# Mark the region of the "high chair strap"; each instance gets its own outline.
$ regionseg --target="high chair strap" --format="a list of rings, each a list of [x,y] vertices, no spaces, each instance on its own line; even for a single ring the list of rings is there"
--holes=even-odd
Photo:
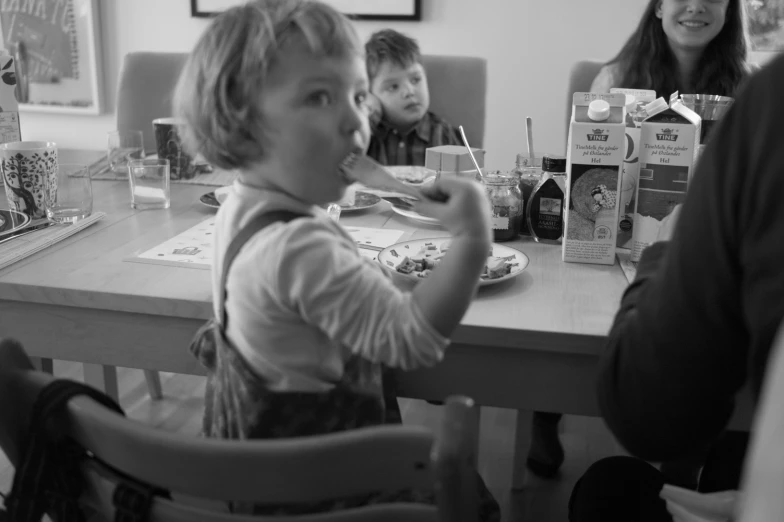
[[[238,253],[251,237],[272,223],[280,221],[284,222],[288,222],[299,217],[305,217],[305,214],[284,210],[278,210],[265,213],[256,217],[241,229],[231,242],[224,256],[223,266],[220,283],[220,295],[218,304],[219,310],[217,318],[220,322],[221,329],[225,332],[227,325],[227,317],[225,309],[225,305],[227,297],[227,288],[226,286],[229,270]]]

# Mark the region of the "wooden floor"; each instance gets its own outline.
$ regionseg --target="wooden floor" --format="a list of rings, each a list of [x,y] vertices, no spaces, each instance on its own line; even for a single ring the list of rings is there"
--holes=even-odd
[[[487,407],[482,409],[479,469],[488,486],[502,506],[503,521],[565,522],[567,518],[567,503],[574,483],[591,463],[601,458],[622,452],[599,418],[569,416],[564,417],[561,437],[566,453],[566,461],[558,478],[553,480],[541,480],[528,473],[523,491],[511,491],[512,461],[516,411]],[[150,401],[142,371],[136,370],[120,369],[118,377],[122,406],[129,417],[162,429],[193,435],[198,433],[201,419],[205,381],[203,377],[162,373],[164,400]],[[421,401],[400,399],[405,423],[436,427],[440,419],[440,408]],[[80,364],[55,361],[55,376],[82,380],[82,368]],[[13,469],[0,451],[0,492],[7,492],[11,486]]]

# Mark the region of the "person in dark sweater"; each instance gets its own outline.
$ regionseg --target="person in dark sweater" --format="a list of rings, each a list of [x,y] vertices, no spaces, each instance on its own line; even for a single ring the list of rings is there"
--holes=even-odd
[[[784,315],[784,148],[781,144],[784,119],[784,57],[779,57],[749,79],[730,110],[718,125],[700,159],[686,199],[677,219],[663,227],[662,240],[648,247],[639,262],[636,278],[626,291],[609,336],[598,379],[598,400],[605,422],[623,446],[642,460],[659,462],[712,449],[700,479],[700,491],[737,488],[744,449],[722,435],[733,411],[735,394],[748,383],[756,399],[759,392],[773,338]],[[570,503],[570,521],[671,520],[659,494],[664,482],[652,465],[629,457],[615,457],[595,463],[575,486]]]

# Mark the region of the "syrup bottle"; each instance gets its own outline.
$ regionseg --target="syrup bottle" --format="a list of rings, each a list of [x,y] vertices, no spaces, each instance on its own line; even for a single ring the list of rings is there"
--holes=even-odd
[[[560,244],[562,240],[564,223],[563,217],[564,197],[566,185],[566,156],[548,155],[543,156],[542,165],[542,176],[540,181],[534,189],[526,206],[526,220],[529,232],[533,239],[538,242]]]

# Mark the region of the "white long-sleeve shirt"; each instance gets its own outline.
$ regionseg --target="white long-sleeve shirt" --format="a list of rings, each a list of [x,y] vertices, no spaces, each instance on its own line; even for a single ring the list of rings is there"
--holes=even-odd
[[[279,193],[253,187],[237,181],[221,206],[216,219],[215,256],[212,279],[216,315],[223,256],[232,239],[245,224],[261,213],[276,210],[288,210],[309,215],[286,223],[273,223],[249,240],[236,257],[228,276],[227,291],[228,338],[272,391],[326,391],[341,379],[345,360],[353,353],[371,361],[405,369],[432,365],[441,360],[448,341],[427,322],[408,293],[396,288],[382,266],[360,255],[353,239],[320,208],[308,205]]]

